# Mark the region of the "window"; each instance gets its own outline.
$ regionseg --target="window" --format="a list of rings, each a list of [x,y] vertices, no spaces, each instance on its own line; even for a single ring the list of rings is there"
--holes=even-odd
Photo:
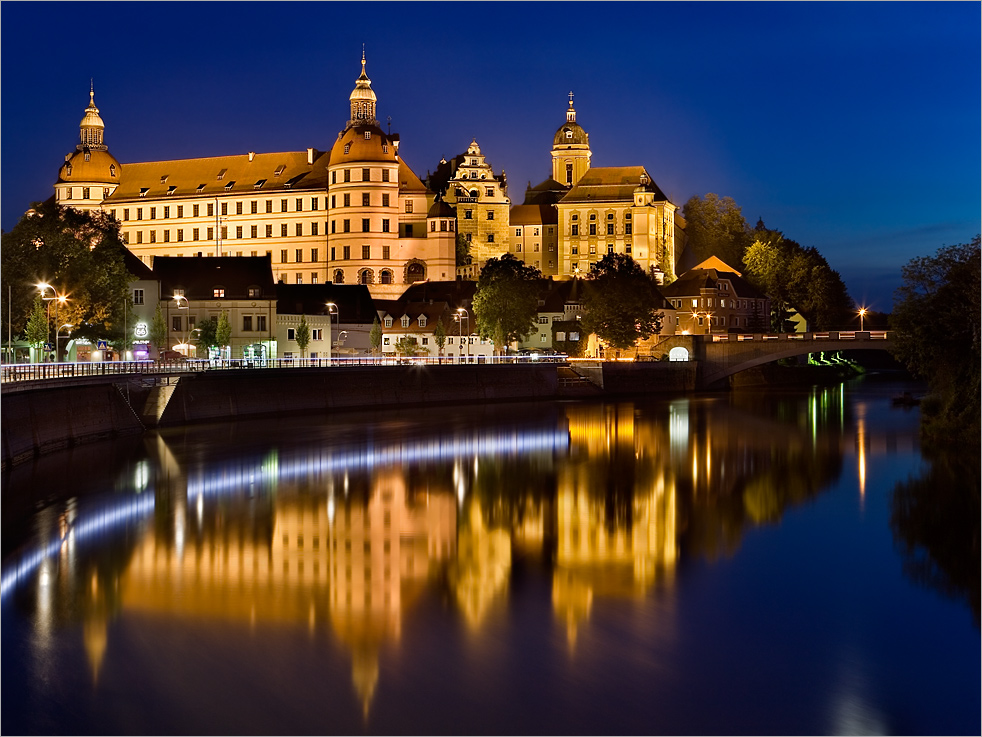
[[[384,319],[384,327],[388,328],[392,327],[393,322],[392,317],[388,316],[387,315]]]
[[[143,235],[142,231],[137,231],[136,236],[136,243],[138,244],[142,244],[143,242]]]
[[[336,171],[331,172],[331,182],[332,184],[336,184]]]
[[[370,220],[371,219],[366,218],[362,219],[362,232],[370,232]]]
[[[242,239],[243,235],[243,226],[236,226],[236,238]]]
[[[163,209],[163,218],[165,219],[169,219],[170,215],[170,207],[166,205]]]
[[[572,184],[573,176],[573,165],[569,162],[566,166],[566,184]],[[570,138],[572,137],[572,131],[567,129],[567,137]]]
[[[314,211],[318,210],[318,206],[319,198],[313,197],[311,200],[311,210]],[[302,209],[300,205],[300,199],[298,199],[298,212]]]
[[[313,236],[317,236],[318,234],[318,222],[312,222],[311,225],[311,235]]]
[[[487,242],[489,243],[493,243],[494,241],[494,234],[490,232],[487,236]]]
[[[390,182],[389,175],[389,170],[384,168],[383,167],[382,172],[382,177],[381,182]],[[383,146],[383,152],[386,152],[387,147]]]
[[[225,292],[224,287],[220,286],[213,287],[213,298],[225,298]]]
[[[258,212],[258,201],[252,200],[254,201],[250,201],[250,213],[253,214],[257,214]]]
[[[595,223],[590,223],[589,228],[589,233],[591,236],[595,236],[597,232]]]
[[[273,201],[271,200],[266,200],[266,213],[272,213],[273,211]]]
[[[347,154],[350,152],[350,148],[351,146],[350,142],[345,144],[344,149],[344,153]],[[347,179],[344,181],[348,181]]]
[[[207,227],[207,240],[211,241],[214,237],[214,228],[209,227],[208,229]]]
[[[286,223],[282,223],[281,226],[281,237],[287,237],[288,232],[287,229],[288,227]]]
[[[571,235],[574,236],[578,236],[578,224],[573,224],[571,227]]]
[[[242,328],[243,332],[251,332],[252,330],[253,319],[251,315],[244,315],[243,318],[243,326]]]
[[[343,206],[346,207],[350,207],[350,193],[345,193],[343,196]]]
[[[129,214],[130,212],[128,208],[127,208],[123,210],[123,220],[128,222],[129,218]]]
[[[265,332],[267,328],[266,317],[265,315],[257,315],[256,318],[256,330],[260,332]]]
[[[464,214],[464,218],[467,219],[472,219],[472,210],[465,210]]]
[[[410,319],[408,315],[404,315],[401,319],[401,326],[405,328],[405,327],[409,327],[410,321]]]
[[[282,249],[280,253],[281,255],[281,263],[287,263],[288,261],[288,252],[286,249]]]
[[[350,220],[345,218],[342,222],[342,231],[346,233],[350,232]]]
[[[336,208],[336,195],[332,195],[331,198],[331,208]]]
[[[155,219],[156,215],[156,207],[151,207],[150,210],[150,218],[151,220]]]
[[[516,252],[522,252],[522,244],[520,243],[518,244],[516,244]]]
[[[521,229],[520,227],[515,229],[515,235],[517,236],[521,236]]]
[[[298,272],[295,275],[295,283],[298,284],[303,284],[303,278],[302,273]]]
[[[413,213],[413,201],[409,199],[408,198],[405,202],[405,212],[408,213]]]
[[[247,292],[247,293],[250,298],[257,298],[261,296],[262,292],[261,288],[257,286],[249,286]],[[255,253],[252,254],[255,255]]]
[[[589,252],[592,256],[593,255],[597,253],[596,245],[592,244],[589,247]]]
[[[362,245],[362,259],[370,259],[370,245]]]
[[[267,238],[272,237],[273,233],[273,225],[271,224],[267,224],[266,227],[265,231],[265,235]]]
[[[295,254],[297,263],[302,263],[303,261],[303,250],[301,249],[296,249]]]
[[[334,271],[333,282],[339,284],[344,284],[344,277],[343,270],[338,269]]]
[[[370,193],[366,192],[362,194],[362,207],[370,207]]]
[[[287,331],[287,336],[288,340],[295,340],[295,329],[293,328],[288,328]]]
[[[258,236],[258,226],[256,225],[252,225],[250,230],[251,234],[251,238],[257,238]]]
[[[625,235],[632,235],[633,231],[633,226],[631,222],[626,222],[625,225]]]
[[[359,275],[359,283],[367,285],[372,284],[374,280],[374,275],[372,269],[364,269]]]
[[[303,234],[303,227],[302,223],[296,223],[295,226],[295,235],[300,238]],[[284,228],[286,227],[284,224]]]
[[[350,246],[343,246],[342,251],[342,260],[349,260],[350,258]]]
[[[612,223],[608,223],[607,226],[607,235],[614,235],[614,224]]]
[[[437,223],[435,219],[430,222],[430,230],[431,232],[435,232]]]
[[[150,243],[155,243],[156,241],[156,231],[152,230],[150,232]]]
[[[486,190],[486,196],[490,197],[494,195],[494,188],[492,187],[487,187]]]
[[[196,228],[192,229],[192,240],[194,241],[198,241],[200,237],[200,230],[199,228]]]
[[[312,250],[311,248],[311,262],[316,263],[318,260],[318,250],[317,248],[313,248]]]
[[[343,172],[343,181],[347,183],[351,181],[350,174],[350,170],[348,169],[344,169]]]
[[[172,331],[177,332],[181,332],[181,316],[173,316],[172,319]]]
[[[179,242],[183,242],[184,238],[184,231],[183,229],[179,229],[176,231],[177,235],[177,241]]]
[[[370,169],[368,168],[363,168],[362,171],[362,181],[366,181],[364,182],[370,181]]]
[[[241,215],[243,212],[243,204],[241,201],[237,201],[235,204],[236,215]],[[211,210],[209,206],[209,215],[213,215],[212,214]]]
[[[427,319],[425,315],[420,315],[418,319],[418,323],[419,327],[425,327],[427,323]]]
[[[311,283],[313,284],[317,284],[318,282],[318,276],[317,272],[311,272]]]
[[[494,212],[492,211],[487,211],[487,220],[494,220]]]
[[[385,269],[380,272],[380,284],[392,284],[392,273],[389,269]]]
[[[382,232],[390,232],[390,220],[386,218],[387,219],[382,219]]]
[[[465,237],[466,242],[470,243],[472,240],[472,235],[471,233],[467,233],[466,232]]]

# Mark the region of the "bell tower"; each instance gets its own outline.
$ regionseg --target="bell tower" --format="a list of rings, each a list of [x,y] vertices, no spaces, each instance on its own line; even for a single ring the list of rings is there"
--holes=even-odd
[[[588,135],[576,121],[576,112],[573,105],[573,91],[569,95],[569,104],[566,114],[566,122],[556,132],[551,153],[552,159],[552,178],[568,188],[574,186],[590,167],[591,154]]]

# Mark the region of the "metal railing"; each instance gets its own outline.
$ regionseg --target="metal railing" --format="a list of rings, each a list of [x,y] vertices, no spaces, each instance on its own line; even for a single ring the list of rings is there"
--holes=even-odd
[[[890,340],[890,332],[883,330],[861,331],[849,330],[847,331],[833,331],[802,333],[714,333],[710,335],[696,336],[714,342],[770,341],[775,340],[781,341],[798,340],[808,341],[813,340]]]
[[[567,362],[565,354],[537,354],[498,356],[484,355],[431,357],[366,356],[321,358],[241,359],[194,359],[156,362],[150,361],[73,362],[28,364],[4,364],[0,369],[3,383],[99,376],[128,375],[163,375],[210,371],[265,369],[295,369],[363,366],[396,366],[403,365],[426,366],[471,365],[496,365]]]

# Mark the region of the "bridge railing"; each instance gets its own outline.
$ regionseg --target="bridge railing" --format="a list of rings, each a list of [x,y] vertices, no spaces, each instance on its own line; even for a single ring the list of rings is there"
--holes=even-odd
[[[30,364],[4,364],[0,369],[0,379],[3,383],[99,376],[126,375],[155,375],[184,374],[193,372],[276,368],[285,369],[367,366],[391,366],[406,365],[425,366],[448,365],[490,365],[567,362],[565,354],[539,354],[533,355],[493,356],[485,355],[429,357],[366,356],[321,358],[239,359],[194,359],[156,362],[151,361],[70,362]]]
[[[884,330],[873,330],[869,331],[832,331],[801,333],[716,333],[705,336],[697,336],[713,342],[774,341],[825,341],[846,340],[853,341],[876,340],[888,340],[890,336],[889,332]]]

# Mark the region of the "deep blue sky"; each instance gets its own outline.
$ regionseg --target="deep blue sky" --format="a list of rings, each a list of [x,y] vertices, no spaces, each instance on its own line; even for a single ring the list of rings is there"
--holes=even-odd
[[[2,227],[9,231],[32,201],[48,198],[60,163],[76,143],[92,77],[110,151],[122,162],[330,147],[345,120],[364,42],[381,120],[390,115],[405,160],[421,176],[477,139],[496,171],[507,171],[512,202],[521,203],[526,185],[549,176],[552,135],[565,119],[568,90],[574,90],[578,121],[589,132],[594,166],[644,165],[675,203],[710,192],[734,197],[751,225],[759,218],[806,246],[815,246],[841,274],[855,300],[888,312],[903,263],[946,244],[966,242],[980,230],[980,3],[426,3],[4,3],[0,6],[2,125]]]

